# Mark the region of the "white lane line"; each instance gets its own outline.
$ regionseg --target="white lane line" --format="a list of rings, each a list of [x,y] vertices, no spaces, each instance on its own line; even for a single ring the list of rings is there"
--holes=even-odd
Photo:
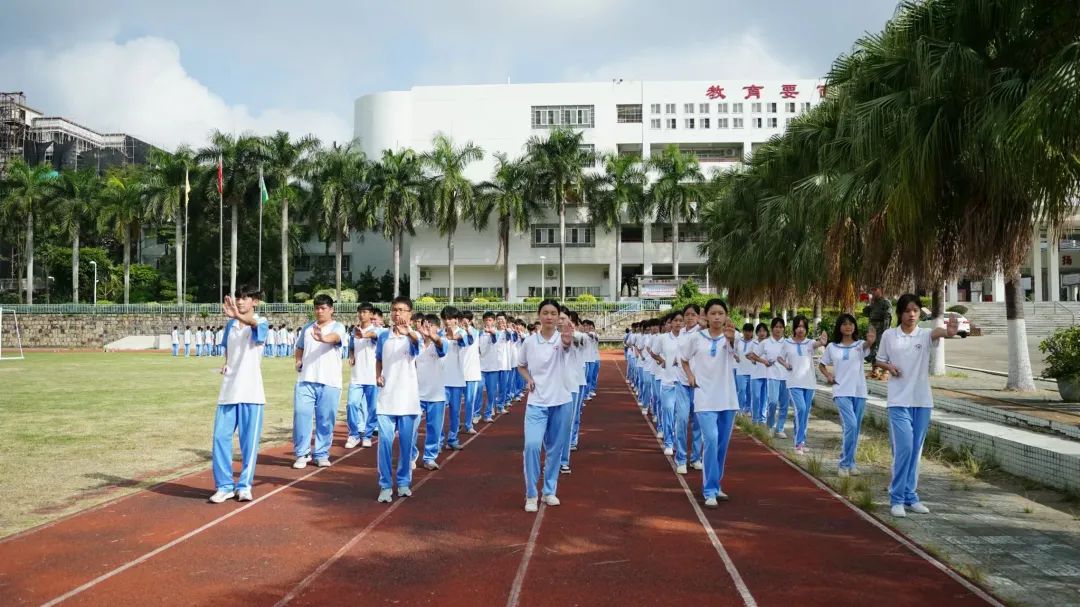
[[[251,508],[277,494],[321,472],[332,469],[333,468],[318,468],[246,504],[199,527],[137,558],[127,562],[92,580],[62,595],[44,603],[42,607],[51,607],[77,595],[180,544],[205,531]],[[368,449],[356,449],[334,460],[339,462]]]
[[[917,545],[880,521],[875,517],[864,511],[836,492],[829,486],[801,468],[778,451],[747,434],[749,438],[772,453],[786,464],[800,473],[818,487],[842,503],[862,518],[876,527],[918,556],[922,558],[960,584],[973,594],[994,607],[1005,607],[1001,602],[926,552]]]
[[[683,475],[679,474],[673,456],[664,456],[685,493],[697,517],[724,565],[746,607],[756,607],[757,603],[734,563],[706,517],[693,492],[690,488]],[[663,450],[663,440],[655,437],[657,432],[656,428],[650,419],[646,416],[645,420],[649,427],[652,435]]]
[[[534,552],[539,532],[546,509],[546,504],[541,504],[533,526],[520,564],[513,582],[510,595],[507,602],[507,607],[517,607],[519,603],[521,593],[526,576],[527,570]]]
[[[282,607],[289,603],[308,587],[321,575],[348,552],[399,507],[411,498],[403,498],[399,497],[381,514],[345,544],[333,555],[321,564],[275,604],[275,607]],[[433,471],[422,479],[412,487],[415,494],[426,482],[432,478],[462,451],[453,451],[444,461],[440,470]],[[462,447],[466,446],[495,424],[490,423],[463,443]],[[496,420],[503,416],[498,416]]]

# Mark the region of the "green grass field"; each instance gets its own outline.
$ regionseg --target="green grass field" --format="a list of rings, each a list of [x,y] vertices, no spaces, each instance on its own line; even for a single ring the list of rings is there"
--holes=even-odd
[[[170,478],[209,467],[212,425],[221,378],[219,371],[223,358],[180,358],[154,353],[31,353],[24,359],[0,362],[0,472],[3,507],[0,511],[0,538]],[[292,392],[296,376],[291,359],[264,359],[263,376],[268,400],[261,445],[290,441],[292,422]]]

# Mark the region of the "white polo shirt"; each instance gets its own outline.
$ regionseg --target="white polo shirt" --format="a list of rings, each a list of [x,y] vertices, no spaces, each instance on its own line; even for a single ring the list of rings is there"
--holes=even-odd
[[[766,368],[766,377],[771,380],[786,380],[788,375],[786,368],[777,362],[778,358],[784,356],[786,340],[782,338],[781,340],[774,340],[770,335],[761,345],[760,356],[774,364]]]
[[[698,331],[687,341],[684,354],[698,384],[694,396],[694,411],[715,411],[738,410],[739,403],[734,380],[732,349],[725,336],[714,338],[706,331]]]
[[[816,342],[805,338],[802,342],[796,342],[792,339],[785,340],[785,350],[784,357],[786,362],[792,366],[792,370],[788,373],[787,388],[815,389],[817,385],[813,364],[813,356]]]
[[[266,346],[275,346],[278,342],[276,331],[270,329],[267,333]]]
[[[833,386],[833,397],[849,397],[866,398],[868,394],[863,366],[864,356],[864,341],[858,340],[848,347],[837,343],[831,343],[827,345],[820,360],[821,364],[833,367],[833,372],[836,382]]]
[[[753,373],[754,362],[748,359],[747,355],[755,352],[755,345],[753,339],[749,340],[745,340],[742,336],[735,337],[735,352],[738,356],[739,360],[736,364],[735,370],[736,374],[749,376]]]
[[[570,402],[571,396],[566,386],[566,375],[564,367],[567,363],[567,352],[563,347],[560,332],[554,331],[551,339],[544,339],[538,330],[533,336],[529,336],[525,343],[520,366],[527,368],[535,383],[535,390],[528,394],[527,404],[531,406],[549,407],[562,405]]]
[[[179,336],[178,331],[174,329],[171,333],[171,343],[175,345],[179,344]]]
[[[360,329],[363,334],[375,333],[374,337],[357,337],[354,332],[350,334],[350,350],[355,360],[351,371],[350,380],[351,385],[376,385],[375,368],[375,352],[379,333],[385,330],[376,328],[370,324],[366,327]]]
[[[661,381],[661,386],[674,386],[678,379],[679,355],[678,338],[670,333],[663,333],[658,336],[653,348],[654,352],[664,358],[665,363],[662,367],[657,363],[657,376]]]
[[[933,407],[933,399],[929,379],[930,351],[932,347],[931,329],[918,327],[910,334],[905,333],[897,326],[884,331],[877,354],[877,360],[895,365],[901,372],[900,378],[890,373],[888,385],[887,405],[907,407]]]
[[[411,339],[404,335],[395,335],[390,328],[379,334],[376,350],[376,360],[382,362],[382,374],[385,386],[379,391],[376,409],[378,415],[417,415],[421,414],[417,371],[414,361],[420,352],[420,343],[414,345]],[[418,334],[410,329],[411,332],[419,338]]]
[[[224,375],[217,403],[223,405],[244,403],[249,404],[265,404],[266,400],[261,372],[261,363],[263,352],[263,345],[268,329],[267,320],[255,314],[256,326],[252,327],[233,319],[229,319],[226,324],[227,334]]]
[[[476,381],[480,381],[482,377],[479,346],[479,341],[480,333],[474,328],[471,327],[467,329],[467,338],[466,345],[461,348],[460,352],[463,376],[466,382]]]
[[[498,338],[499,332],[496,330],[494,334],[490,334],[485,331],[480,332],[478,338],[478,347],[481,369],[482,372],[491,372],[500,371],[502,362]]]
[[[347,337],[344,325],[336,321],[332,321],[322,328],[324,335],[337,334],[340,339],[337,343],[331,344],[314,340],[313,336],[314,322],[310,323],[303,328],[297,343],[297,349],[302,350],[301,362],[302,366],[297,382],[307,382],[323,384],[329,387],[342,388],[342,360],[339,348]]]
[[[445,361],[448,357],[447,348],[450,340],[442,339],[441,346],[437,346],[432,342],[427,343],[422,346],[419,354],[416,359],[416,372],[418,380],[418,391],[420,402],[445,402],[446,398],[445,384],[443,378]]]
[[[688,386],[688,379],[685,373],[682,369],[681,361],[687,360],[686,352],[691,340],[699,329],[697,325],[692,326],[694,327],[685,328],[681,331],[678,337],[679,355],[680,362],[679,379],[681,385]]]
[[[184,332],[184,344],[187,345],[191,343],[191,334],[192,334],[191,330],[187,329]]]
[[[465,379],[462,366],[462,342],[467,342],[467,332],[459,326],[451,337],[447,335],[445,330],[439,331],[443,338],[443,347],[445,355],[441,357],[441,377],[444,387],[465,387]]]
[[[203,331],[199,330],[196,330],[195,335],[195,344],[198,345],[203,345]]]
[[[764,364],[754,361],[751,368],[751,379],[767,379],[767,368]],[[756,355],[763,358],[765,356],[763,348],[764,340],[758,341],[755,339],[752,344],[750,352],[751,351]]]

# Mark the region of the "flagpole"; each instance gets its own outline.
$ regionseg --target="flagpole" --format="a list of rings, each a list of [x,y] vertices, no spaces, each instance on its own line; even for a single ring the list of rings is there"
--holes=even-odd
[[[188,216],[190,188],[189,177],[189,168],[185,166],[185,182],[184,213],[183,238],[182,276],[180,288],[182,297],[181,302],[186,305],[186,295],[187,273],[189,252],[188,247]]]
[[[223,186],[222,182],[223,162],[223,158],[219,154],[218,179],[219,201],[219,296],[218,301],[223,301],[224,295],[223,272]]]
[[[259,168],[259,184],[260,188],[259,205],[259,217],[258,240],[258,256],[257,289],[261,291],[261,276],[262,264],[261,266],[262,250],[263,222],[263,198],[262,193],[264,188],[263,173],[261,165]]]

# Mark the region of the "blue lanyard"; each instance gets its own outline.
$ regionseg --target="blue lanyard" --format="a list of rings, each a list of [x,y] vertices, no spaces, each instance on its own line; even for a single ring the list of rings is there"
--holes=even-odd
[[[719,337],[715,338],[710,337],[707,331],[700,331],[699,334],[703,337],[707,339],[711,342],[710,357],[716,357],[718,352],[718,345],[721,339],[725,339],[723,335]]]

